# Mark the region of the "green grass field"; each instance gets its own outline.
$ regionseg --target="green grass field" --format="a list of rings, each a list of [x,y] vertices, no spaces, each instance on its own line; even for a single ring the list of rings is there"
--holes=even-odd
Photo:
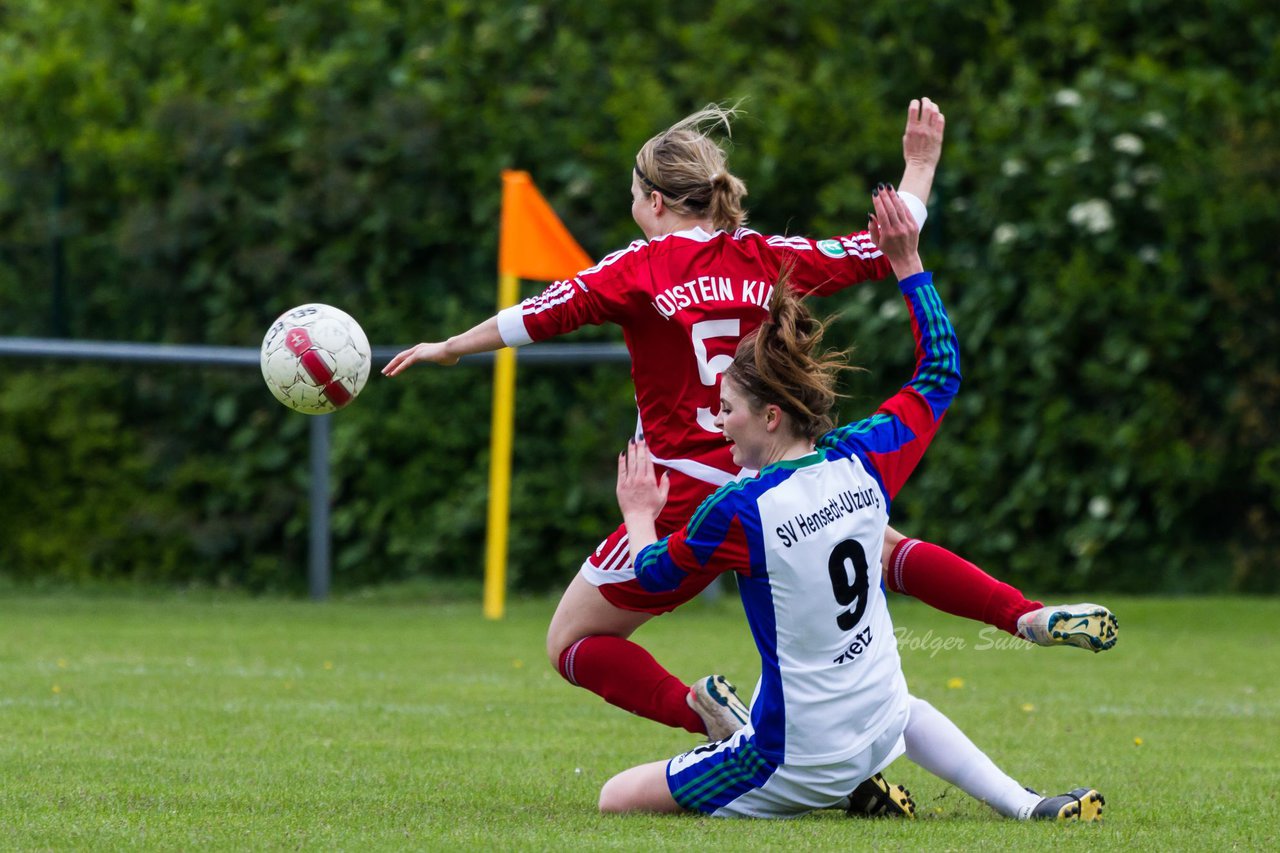
[[[724,849],[1277,849],[1280,775],[1280,600],[1108,600],[1122,620],[1118,649],[1098,656],[1073,649],[1009,648],[992,633],[900,598],[892,602],[911,690],[946,712],[1016,778],[1053,794],[1084,783],[1099,788],[1108,800],[1102,825],[1020,824],[1005,820],[901,759],[886,775],[911,787],[921,812],[919,821],[853,821],[833,812],[785,822],[720,821],[698,817],[602,817],[594,809],[600,785],[617,770],[691,748],[692,737],[625,714],[555,676],[544,659],[543,635],[554,601],[516,601],[504,622],[486,622],[474,601],[431,602],[421,589],[322,604],[198,595],[155,597],[0,592],[0,847],[22,849],[689,849],[705,844]],[[698,603],[643,628],[637,638],[683,678],[722,670],[748,692],[759,669],[735,598]]]

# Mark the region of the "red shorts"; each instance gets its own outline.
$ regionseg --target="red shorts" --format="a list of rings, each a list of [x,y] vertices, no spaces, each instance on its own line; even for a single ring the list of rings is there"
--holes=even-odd
[[[695,597],[716,579],[716,574],[689,574],[677,589],[655,593],[645,590],[636,579],[630,553],[629,542],[624,523],[611,533],[582,565],[580,574],[600,590],[603,597],[614,606],[624,610],[657,614],[668,612]],[[670,478],[670,489],[667,502],[656,521],[656,530],[659,537],[664,537],[682,528],[694,514],[703,500],[715,491],[716,487],[673,470],[665,469]]]

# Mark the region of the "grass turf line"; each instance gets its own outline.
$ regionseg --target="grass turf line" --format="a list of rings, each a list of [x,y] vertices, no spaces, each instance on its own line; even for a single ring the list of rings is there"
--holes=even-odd
[[[24,594],[10,589],[0,595],[0,821],[4,847],[67,849],[685,849],[704,843],[766,849],[949,849],[1053,845],[1055,849],[1277,849],[1280,777],[1280,652],[1275,632],[1280,602],[1269,599],[1108,600],[1121,619],[1121,643],[1109,654],[1022,647],[996,633],[895,596],[891,601],[909,686],[951,717],[1011,775],[1047,794],[1092,784],[1108,798],[1102,826],[1017,825],[900,759],[885,775],[913,790],[921,818],[913,823],[850,821],[833,812],[786,822],[728,822],[693,817],[599,816],[594,808],[599,788],[610,775],[635,763],[668,757],[696,744],[692,737],[625,714],[554,676],[542,649],[552,601],[514,602],[504,622],[483,621],[478,603],[399,604],[388,598],[329,602]],[[759,669],[737,602],[730,597],[717,604],[698,603],[644,627],[636,637],[683,678],[722,671],[748,693]]]

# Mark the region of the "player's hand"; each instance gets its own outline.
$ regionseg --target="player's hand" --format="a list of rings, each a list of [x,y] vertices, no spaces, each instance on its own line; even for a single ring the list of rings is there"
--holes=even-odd
[[[891,185],[879,184],[873,193],[872,202],[875,212],[870,218],[868,231],[872,240],[889,260],[899,281],[924,270],[918,252],[919,227],[906,204]]]
[[[914,99],[910,102],[906,126],[903,138],[903,146],[904,158],[907,165],[934,169],[940,160],[945,124],[945,118],[935,103],[926,97],[919,99]]]
[[[420,362],[429,362],[448,366],[458,363],[458,356],[449,353],[445,342],[423,342],[398,354],[382,369],[382,373],[387,376],[395,376],[410,366]]]
[[[645,442],[641,439],[631,441],[625,451],[619,455],[616,493],[619,505],[625,520],[629,516],[656,519],[666,502],[670,486],[669,476],[665,471],[659,481]]]

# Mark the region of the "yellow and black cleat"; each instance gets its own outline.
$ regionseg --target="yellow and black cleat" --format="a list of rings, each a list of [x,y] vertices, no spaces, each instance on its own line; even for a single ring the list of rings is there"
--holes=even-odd
[[[1102,815],[1105,799],[1099,792],[1091,788],[1081,787],[1062,795],[1043,799],[1032,811],[1030,817],[1034,819],[1064,821],[1097,822],[1102,821]]]
[[[903,785],[892,785],[886,781],[882,775],[878,773],[860,784],[850,795],[847,811],[850,816],[878,818],[883,817],[895,817],[915,819],[915,805],[909,791]]]

